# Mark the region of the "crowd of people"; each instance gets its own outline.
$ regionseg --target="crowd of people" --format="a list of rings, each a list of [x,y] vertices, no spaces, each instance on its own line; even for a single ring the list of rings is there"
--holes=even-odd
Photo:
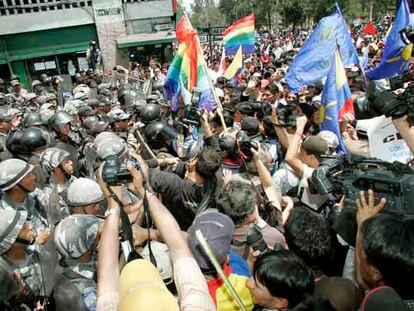
[[[333,132],[320,131],[322,83],[311,85],[298,94],[290,91],[284,79],[289,66],[311,30],[260,33],[257,39],[257,54],[244,58],[242,72],[236,81],[226,81],[220,68],[221,45],[204,46],[220,107],[211,111],[195,110],[182,102],[175,112],[170,101],[162,97],[162,89],[169,66],[152,57],[147,68],[135,62],[127,69],[116,65],[109,76],[94,66],[73,76],[74,86],[70,92],[62,90],[62,78],[43,75],[31,83],[32,90],[23,89],[18,75],[0,83],[0,232],[1,310],[222,310],[414,310],[414,291],[410,284],[414,276],[414,220],[404,215],[385,212],[388,202],[376,198],[371,190],[361,193],[355,207],[348,206],[344,197],[316,193],[310,180],[324,156],[337,156],[338,138]],[[391,19],[385,18],[377,23],[378,35],[365,37],[359,24],[353,28],[355,43],[361,56],[368,54],[367,68],[375,67],[381,58],[383,36]],[[370,157],[366,132],[358,131],[358,120],[347,114],[340,122],[342,139],[349,154]],[[365,93],[364,73],[357,67],[346,71],[354,98]],[[392,121],[413,151],[413,128],[405,115]],[[206,251],[204,240],[212,251]]]

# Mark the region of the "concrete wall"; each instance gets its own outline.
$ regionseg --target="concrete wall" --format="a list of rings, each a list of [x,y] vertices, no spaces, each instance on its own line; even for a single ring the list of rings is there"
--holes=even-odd
[[[128,3],[124,5],[125,13],[125,19],[128,21],[132,20],[152,18],[161,17],[168,17],[173,15],[172,6],[172,0],[160,0],[158,1],[143,1],[135,3]]]
[[[94,23],[93,11],[89,6],[84,8],[76,8],[61,10],[14,15],[2,16],[0,18],[0,35],[44,30],[90,24]]]
[[[93,7],[96,27],[99,40],[99,45],[102,52],[102,57],[105,71],[107,71],[117,64],[122,64],[123,59],[116,46],[116,39],[127,35],[126,30],[124,17],[121,0],[93,0]]]

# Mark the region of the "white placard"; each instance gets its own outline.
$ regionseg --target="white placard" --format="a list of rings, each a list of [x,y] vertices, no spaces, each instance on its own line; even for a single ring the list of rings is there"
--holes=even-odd
[[[369,145],[371,156],[388,162],[399,161],[403,163],[407,163],[412,159],[412,154],[406,143],[397,130],[392,122],[391,118],[387,118],[383,116],[378,118],[375,118],[367,132],[368,133]]]

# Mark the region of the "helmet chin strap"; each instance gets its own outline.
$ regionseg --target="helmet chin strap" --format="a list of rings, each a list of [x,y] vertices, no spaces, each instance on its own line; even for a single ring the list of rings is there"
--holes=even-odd
[[[17,186],[23,191],[26,193],[31,193],[32,191],[23,186],[24,185],[18,184]]]
[[[17,237],[15,241],[21,244],[29,246],[29,245],[33,245],[35,242],[35,238],[34,237],[29,241],[24,239],[18,238]]]
[[[66,179],[70,179],[71,175],[72,174],[68,174],[64,168],[63,168],[61,164],[58,165],[60,166],[58,166],[60,170],[61,170],[64,175]]]

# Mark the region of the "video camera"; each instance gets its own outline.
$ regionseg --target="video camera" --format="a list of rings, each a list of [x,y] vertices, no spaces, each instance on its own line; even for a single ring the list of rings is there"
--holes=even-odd
[[[236,138],[239,144],[239,148],[242,154],[248,159],[245,160],[249,161],[252,159],[253,155],[251,151],[252,148],[257,150],[258,148],[255,142],[253,142],[251,138],[248,136],[246,132],[242,131],[241,131],[237,134]]]
[[[368,158],[357,156],[343,155],[339,157],[326,157],[322,158],[320,167],[314,171],[310,180],[311,187],[315,188],[319,194],[332,194],[339,199],[344,195],[345,197],[346,206],[356,208],[356,201],[360,196],[360,191],[373,190],[376,196],[375,201],[378,203],[380,198],[386,198],[387,202],[385,212],[410,216],[414,216],[414,172],[409,166],[399,162],[389,163],[373,158]]]
[[[103,180],[109,185],[118,185],[128,183],[132,183],[133,179],[128,169],[128,165],[133,165],[136,169],[140,169],[139,163],[135,159],[130,157],[125,161],[120,160],[117,155],[109,155],[105,160],[102,172]]]
[[[202,114],[199,107],[199,103],[201,98],[202,91],[201,90],[197,88],[193,88],[192,92],[191,103],[187,108],[186,106],[183,122],[190,125],[199,126],[200,124],[200,118]]]
[[[414,83],[410,83],[403,93],[399,95],[395,95],[392,91],[403,88],[405,83],[409,82],[414,80],[414,74],[407,72],[404,75],[390,79],[390,90],[376,82],[370,82],[374,84],[369,85],[369,88],[373,89],[372,93],[363,97],[356,100],[354,106],[356,119],[368,119],[383,115],[387,117],[394,117],[398,118],[408,114],[409,121],[413,124],[414,122]]]

